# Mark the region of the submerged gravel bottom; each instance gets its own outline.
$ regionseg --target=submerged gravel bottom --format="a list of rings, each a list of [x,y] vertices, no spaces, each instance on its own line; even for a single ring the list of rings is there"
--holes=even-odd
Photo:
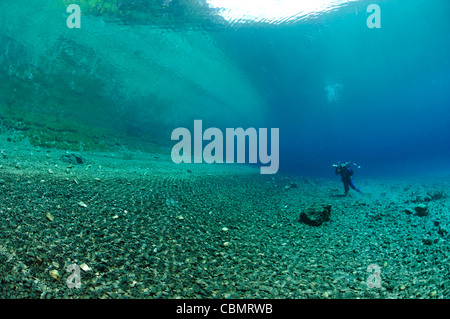
[[[0,298],[287,298],[450,298],[450,283],[448,265],[450,254],[447,234],[440,231],[449,225],[447,198],[427,202],[431,215],[423,217],[405,213],[405,207],[413,205],[417,194],[432,189],[448,190],[448,184],[431,185],[371,183],[362,184],[374,194],[369,198],[353,192],[349,197],[340,197],[342,185],[336,180],[312,180],[289,177],[260,175],[254,171],[233,173],[211,172],[207,174],[192,167],[181,174],[142,174],[120,173],[99,175],[83,169],[78,177],[53,174],[29,174],[5,171],[1,175],[0,240]],[[316,228],[298,222],[301,210],[316,202],[332,205],[331,220]],[[68,288],[67,281],[73,273],[65,270],[72,264],[88,266],[81,273],[80,288]],[[370,265],[378,267],[379,278],[367,271]],[[368,277],[378,280],[378,287],[371,287]]]

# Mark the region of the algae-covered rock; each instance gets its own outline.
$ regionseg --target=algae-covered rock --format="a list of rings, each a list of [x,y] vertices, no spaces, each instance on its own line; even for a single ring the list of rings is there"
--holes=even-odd
[[[424,204],[418,204],[414,209],[416,213],[417,216],[427,216],[429,214],[428,207]]]

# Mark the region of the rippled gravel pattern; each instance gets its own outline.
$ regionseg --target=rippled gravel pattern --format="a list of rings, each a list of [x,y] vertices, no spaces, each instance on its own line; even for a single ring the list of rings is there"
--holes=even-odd
[[[8,155],[1,168],[0,192],[2,200],[0,212],[0,298],[296,298],[450,298],[449,268],[450,248],[448,242],[449,218],[447,197],[425,201],[431,214],[422,217],[406,213],[405,208],[417,206],[417,198],[435,190],[450,194],[449,185],[446,181],[425,184],[412,181],[391,181],[369,180],[360,181],[359,186],[373,193],[369,198],[354,192],[347,197],[341,197],[342,186],[337,179],[316,179],[277,175],[260,175],[258,169],[226,165],[206,165],[176,166],[165,155],[138,158],[134,156],[115,157],[85,154],[86,164],[73,166],[60,161],[60,155],[55,151],[42,151],[23,158],[19,166],[14,156]],[[326,203],[332,206],[330,221],[316,227],[300,224],[299,213],[313,203]],[[84,264],[91,268],[81,272],[81,288],[67,288],[67,280],[72,273],[65,271],[70,264]],[[369,287],[367,267],[374,264],[379,267],[380,287]],[[61,277],[58,281],[48,273],[56,269]]]

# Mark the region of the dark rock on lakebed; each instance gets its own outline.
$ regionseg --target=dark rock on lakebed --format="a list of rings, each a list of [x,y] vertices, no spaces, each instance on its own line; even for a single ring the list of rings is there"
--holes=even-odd
[[[416,213],[417,216],[427,216],[429,213],[428,206],[427,206],[423,204],[418,204],[414,209]]]
[[[63,161],[71,164],[76,165],[83,164],[84,162],[83,158],[79,155],[72,153],[70,154],[62,155],[61,158]]]
[[[406,214],[419,216],[421,217],[428,216],[429,214],[429,209],[427,205],[423,204],[418,204],[418,205],[412,208],[413,207],[408,207],[404,210]]]
[[[301,212],[300,217],[300,221],[306,224],[313,226],[319,226],[323,223],[330,220],[331,214],[331,205],[327,204],[321,204],[306,208],[305,210]]]

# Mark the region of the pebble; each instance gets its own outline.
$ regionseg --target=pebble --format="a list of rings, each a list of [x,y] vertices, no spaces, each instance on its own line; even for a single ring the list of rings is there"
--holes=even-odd
[[[84,202],[80,201],[79,203],[78,201],[78,205],[81,207],[82,207],[86,208],[87,206]]]
[[[50,276],[57,280],[58,281],[62,280],[61,279],[61,276],[57,270],[52,270],[50,271],[49,272]]]
[[[52,223],[54,221],[54,217],[48,212],[46,214],[47,219],[49,219]]]
[[[80,265],[80,267],[83,271],[87,272],[91,270],[91,268],[85,263],[84,263]]]

